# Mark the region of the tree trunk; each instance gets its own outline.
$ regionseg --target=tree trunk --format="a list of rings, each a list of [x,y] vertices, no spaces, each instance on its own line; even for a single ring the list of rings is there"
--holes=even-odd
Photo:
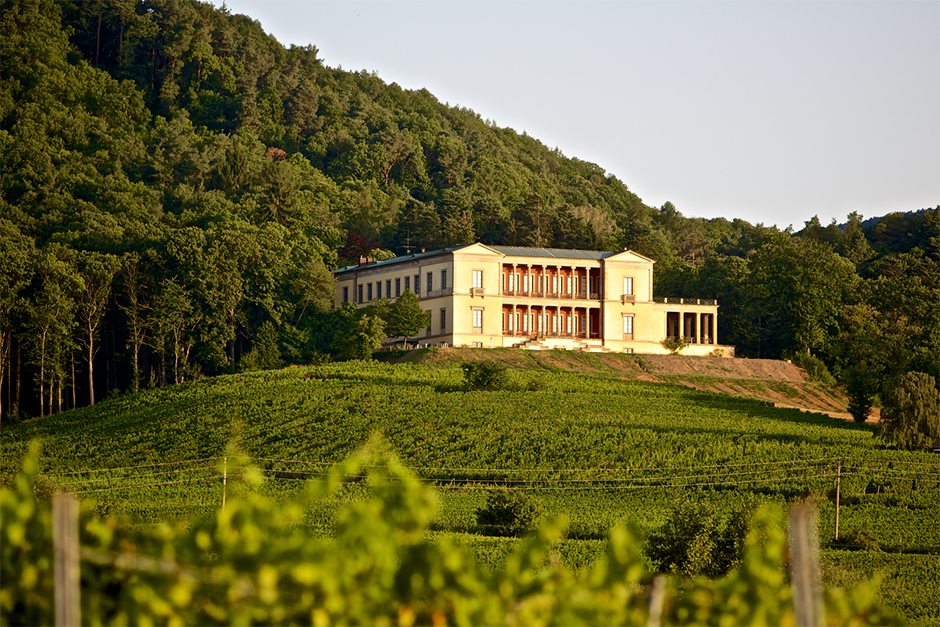
[[[21,376],[22,366],[21,345],[19,341],[17,343],[17,372],[15,396],[15,400],[17,408],[17,413],[19,416],[20,410],[20,406]]]
[[[88,375],[89,395],[90,405],[95,405],[94,379],[93,361],[94,357],[94,342],[93,333],[89,332],[89,339],[87,347]]]
[[[39,379],[40,387],[40,417],[45,417],[45,365],[44,361],[45,353],[45,331],[42,332],[40,343],[40,375]]]
[[[97,27],[96,44],[96,53],[95,62],[96,68],[99,64],[100,50],[100,35],[101,23],[103,12],[102,10],[99,14]]]
[[[71,364],[72,376],[71,378],[72,384],[71,388],[72,392],[72,401],[70,409],[73,409],[77,407],[77,396],[75,370],[75,356],[73,351],[71,358]]]

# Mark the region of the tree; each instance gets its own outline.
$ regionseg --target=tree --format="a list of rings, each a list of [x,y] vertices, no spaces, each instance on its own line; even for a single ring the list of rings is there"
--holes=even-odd
[[[934,377],[920,372],[910,372],[903,375],[885,388],[881,418],[882,435],[895,443],[899,449],[910,450],[921,449],[929,446],[940,437],[940,395]]]
[[[427,328],[431,322],[431,314],[421,308],[418,297],[408,289],[390,306],[389,321],[387,332],[389,337],[402,337],[407,338],[418,333],[422,329]]]
[[[67,250],[59,247],[50,247],[39,253],[36,265],[36,278],[39,283],[26,308],[27,344],[32,362],[38,369],[37,377],[40,405],[40,415],[45,416],[47,407],[52,411],[54,390],[58,384],[60,406],[66,359],[71,353],[75,305],[74,295],[83,288],[82,278],[68,262],[62,259],[67,256]]]
[[[115,256],[87,251],[83,251],[77,256],[78,270],[83,280],[83,289],[78,291],[76,300],[79,325],[81,329],[78,342],[85,348],[85,355],[88,367],[89,405],[95,405],[94,368],[94,359],[98,349],[96,342],[105,312],[109,304],[113,280],[120,268],[120,261]]]
[[[342,354],[348,359],[370,360],[373,351],[377,350],[385,336],[385,321],[375,315],[371,315],[364,310],[360,310],[352,303],[346,302],[333,313],[333,331],[332,346],[334,350]]]
[[[755,309],[751,314],[761,320],[760,336],[761,356],[778,358],[784,354],[799,351],[823,351],[828,348],[832,338],[838,331],[838,319],[841,309],[855,294],[859,281],[853,264],[833,252],[829,245],[815,241],[779,234],[767,240],[751,259],[748,285]]]
[[[5,377],[12,377],[11,356],[15,327],[13,318],[24,309],[26,302],[22,292],[29,286],[33,273],[33,258],[35,254],[33,241],[21,233],[19,229],[10,221],[0,217],[0,389]],[[2,399],[0,399],[0,416],[3,415]],[[11,407],[5,409],[10,414]]]
[[[182,383],[186,378],[182,367],[188,363],[189,354],[193,344],[192,331],[197,325],[202,316],[194,312],[194,304],[189,296],[176,280],[171,278],[165,281],[160,292],[154,299],[152,313],[149,320],[152,345],[161,358],[161,369],[160,384],[166,386],[166,356],[168,351],[172,349],[174,383]]]

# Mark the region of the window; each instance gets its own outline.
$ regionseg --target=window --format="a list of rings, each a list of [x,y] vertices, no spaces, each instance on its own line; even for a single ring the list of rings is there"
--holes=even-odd
[[[397,297],[401,295],[401,279],[396,277],[395,282],[395,296]]]
[[[415,275],[414,277],[414,281],[415,293],[420,296],[420,275]]]
[[[405,290],[408,291],[410,290],[410,286],[411,278],[409,277],[405,277]]]
[[[385,289],[386,298],[391,298],[391,280],[389,279],[390,280],[386,280],[386,291]]]
[[[368,282],[367,287],[367,293],[368,299],[370,302],[373,298],[373,284]]]
[[[432,327],[431,322],[432,318],[430,309],[429,310],[425,312],[429,321],[429,324],[427,328],[427,335],[430,335],[432,331]]]
[[[446,328],[446,308],[440,308],[440,330],[443,334]]]
[[[567,333],[570,335],[572,332],[572,316],[568,315],[567,317],[566,315],[567,323]]]
[[[433,290],[433,273],[429,272],[426,275],[427,282],[426,289],[426,295],[430,295]]]
[[[348,302],[349,292],[349,288],[347,287],[343,287],[343,303]]]
[[[361,285],[358,285],[358,298],[357,302],[362,304],[363,300],[363,285],[359,284]]]
[[[632,339],[634,323],[634,316],[630,315],[631,316],[623,316],[623,330],[624,336],[631,336],[624,339]]]
[[[483,309],[472,309],[472,328],[474,333],[482,333],[483,323]]]
[[[376,297],[381,299],[382,295],[382,285],[381,281],[377,281],[376,284]]]
[[[475,348],[483,348],[483,343],[481,342],[472,342],[472,347]]]
[[[623,295],[634,295],[634,290],[633,277],[625,276],[623,279]]]
[[[483,288],[483,270],[472,270],[472,288]]]
[[[447,271],[448,270],[445,269],[441,270],[441,290],[446,290],[447,288]]]

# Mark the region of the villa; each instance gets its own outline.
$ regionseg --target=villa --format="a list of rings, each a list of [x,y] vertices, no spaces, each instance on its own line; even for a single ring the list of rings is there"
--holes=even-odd
[[[406,255],[380,261],[361,257],[360,263],[336,270],[335,306],[351,301],[361,307],[378,298],[394,300],[408,289],[418,296],[423,308],[431,313],[431,325],[409,341],[440,346],[541,348],[636,353],[668,353],[661,340],[682,337],[688,345],[681,354],[733,356],[734,348],[717,344],[717,302],[705,299],[653,298],[653,260],[632,251],[610,252],[495,246],[477,243]]]

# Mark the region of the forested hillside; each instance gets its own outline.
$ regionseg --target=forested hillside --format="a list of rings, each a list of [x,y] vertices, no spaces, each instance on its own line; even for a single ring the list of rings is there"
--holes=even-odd
[[[620,181],[597,165],[578,160],[466,110],[444,105],[426,90],[409,91],[369,73],[326,67],[313,46],[284,48],[249,18],[197,2],[165,0],[99,0],[2,3],[0,125],[0,412],[4,421],[92,403],[105,395],[225,372],[326,359],[341,351],[335,338],[351,334],[360,322],[330,311],[333,268],[365,254],[382,255],[470,242],[613,250],[629,247],[657,260],[657,295],[717,298],[721,307],[719,339],[745,356],[773,358],[808,352],[820,358],[839,379],[872,396],[891,378],[910,369],[937,374],[940,364],[939,210],[890,215],[865,228],[855,212],[842,227],[810,221],[798,234],[739,221],[685,218],[671,203],[649,208]]]

